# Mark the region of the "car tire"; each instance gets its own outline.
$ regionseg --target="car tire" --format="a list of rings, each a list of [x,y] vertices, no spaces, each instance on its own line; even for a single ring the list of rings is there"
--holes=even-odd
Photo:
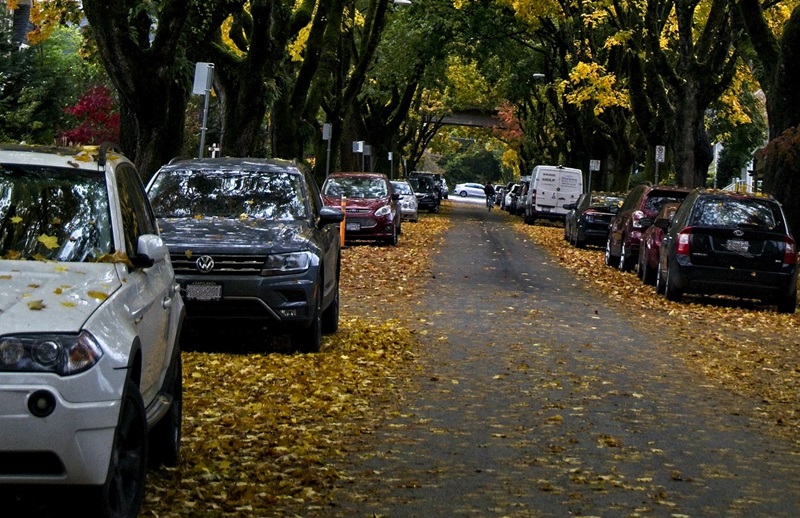
[[[398,243],[398,228],[397,226],[393,226],[392,236],[385,238],[385,242],[389,245],[392,246],[396,246]]]
[[[172,399],[170,407],[166,414],[149,432],[149,443],[150,451],[148,459],[150,467],[166,466],[173,467],[178,464],[180,452],[182,417],[182,360],[180,351],[178,351],[168,372],[168,380],[165,387]]]
[[[312,320],[309,326],[295,330],[290,336],[292,347],[297,351],[303,353],[312,353],[320,351],[322,338],[321,293],[318,293],[315,298],[316,304]],[[321,278],[318,282],[318,290],[322,290]]]
[[[604,257],[604,261],[607,266],[612,267],[617,267],[619,259],[611,254],[611,243],[609,238],[606,243],[606,245]]]
[[[458,194],[462,197],[467,197],[468,195],[468,193],[466,191],[462,191]]]
[[[661,272],[660,264],[656,267],[655,278],[655,288],[657,294],[664,294],[665,289],[665,285],[664,278]]]
[[[655,269],[649,266],[649,263],[646,259],[640,266],[642,282],[647,285],[655,285],[656,281],[656,274]]]
[[[623,272],[628,272],[632,269],[631,258],[628,252],[628,248],[623,237],[621,244],[620,255],[617,264],[618,269]]]
[[[797,293],[795,292],[790,296],[782,297],[778,298],[776,302],[777,308],[777,313],[788,314],[793,314],[796,312],[797,302]]]
[[[338,329],[340,306],[339,283],[339,274],[337,271],[337,276],[336,285],[334,289],[334,297],[330,304],[323,312],[321,318],[321,334],[334,334]]]
[[[102,485],[92,490],[98,494],[90,500],[94,506],[94,515],[106,517],[125,518],[135,518],[138,514],[144,498],[147,466],[147,424],[144,403],[138,387],[132,380],[127,379],[124,387],[118,423],[115,431],[106,482]]]
[[[674,302],[680,302],[682,298],[682,293],[677,289],[672,281],[669,266],[667,266],[666,273],[666,277],[664,285],[664,294],[667,300]]]

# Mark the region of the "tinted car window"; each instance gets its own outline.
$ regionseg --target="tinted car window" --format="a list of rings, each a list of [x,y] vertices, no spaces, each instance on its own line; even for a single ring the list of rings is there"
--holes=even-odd
[[[307,218],[307,206],[303,196],[302,179],[298,174],[282,171],[269,174],[259,171],[240,170],[236,171],[218,171],[181,169],[160,174],[149,191],[153,208],[159,217],[191,217],[196,215],[246,219],[291,220]]]
[[[113,253],[113,241],[106,183],[103,173],[80,170],[26,165],[0,166],[0,254],[7,259],[43,259],[68,262],[95,261],[105,254]]]
[[[433,192],[434,188],[434,184],[430,179],[422,177],[412,177],[407,180],[412,186],[415,192]]]
[[[755,226],[771,230],[777,227],[779,223],[769,203],[754,199],[714,198],[702,198],[697,201],[691,224],[695,226],[729,227],[748,226]]]
[[[412,190],[407,183],[403,182],[392,182],[394,189],[398,194],[405,195],[414,195]]]

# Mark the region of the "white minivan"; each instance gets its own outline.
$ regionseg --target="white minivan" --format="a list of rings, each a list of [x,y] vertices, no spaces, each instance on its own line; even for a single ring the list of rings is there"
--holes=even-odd
[[[576,202],[583,190],[583,174],[580,169],[549,165],[536,165],[531,174],[531,183],[525,198],[525,211],[524,220],[527,224],[531,224],[537,219],[564,220],[568,210],[562,207],[566,204]]]

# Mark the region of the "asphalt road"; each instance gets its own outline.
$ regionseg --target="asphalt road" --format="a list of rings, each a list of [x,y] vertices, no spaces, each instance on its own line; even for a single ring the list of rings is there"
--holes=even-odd
[[[764,426],[750,417],[757,404],[711,385],[670,353],[678,344],[586,287],[510,227],[506,215],[476,203],[453,203],[453,224],[435,258],[432,279],[428,280],[416,315],[419,328],[427,331],[414,385],[400,411],[350,457],[344,467],[353,477],[334,493],[334,506],[317,510],[321,516],[450,517],[530,517],[547,516],[794,517],[800,515],[800,454],[793,445],[770,435]]]

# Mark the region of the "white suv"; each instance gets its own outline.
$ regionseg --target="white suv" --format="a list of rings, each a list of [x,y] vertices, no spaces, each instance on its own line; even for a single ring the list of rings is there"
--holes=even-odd
[[[107,516],[137,516],[144,494],[147,463],[175,465],[178,459],[182,413],[181,357],[178,342],[185,311],[167,250],[161,238],[140,177],[132,163],[109,145],[78,150],[0,145],[0,376],[0,493],[25,485],[86,485],[95,496],[74,501],[92,514]]]

